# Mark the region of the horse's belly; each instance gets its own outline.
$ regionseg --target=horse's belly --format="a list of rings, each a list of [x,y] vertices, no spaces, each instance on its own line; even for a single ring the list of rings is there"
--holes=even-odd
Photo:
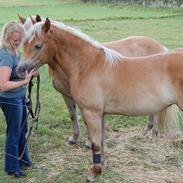
[[[128,101],[124,100],[118,100],[117,102],[113,102],[111,101],[105,105],[105,113],[111,113],[127,115],[136,115],[134,116],[142,115],[146,115],[155,113],[160,111],[165,107],[171,104],[171,101],[167,99],[164,100],[163,98],[152,98],[144,97],[143,99],[139,99],[129,100]]]
[[[113,95],[108,95],[108,93],[105,93],[105,112],[108,113],[112,113],[128,115],[141,115],[152,114],[160,111],[164,108],[172,104],[176,103],[175,98],[175,94],[174,90],[172,90],[171,84],[162,80],[162,82],[153,82],[157,84],[153,86],[152,86],[147,83],[146,83],[139,88],[137,84],[132,87],[126,88],[125,87],[119,90],[120,89],[113,91]]]
[[[124,107],[119,106],[114,108],[113,106],[109,106],[105,109],[105,113],[112,114],[116,114],[129,115],[136,116],[145,115],[152,114],[161,110],[164,107],[159,108],[161,107],[156,108],[158,107],[148,107],[144,108],[140,107],[135,107],[131,106],[131,107],[128,105],[125,106],[127,107],[122,106]]]

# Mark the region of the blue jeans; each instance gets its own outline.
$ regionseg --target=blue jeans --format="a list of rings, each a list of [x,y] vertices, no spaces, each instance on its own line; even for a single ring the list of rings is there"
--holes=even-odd
[[[7,126],[6,131],[5,155],[5,170],[6,172],[10,172],[12,173],[16,171],[19,171],[21,165],[25,165],[31,163],[29,159],[27,143],[26,142],[26,134],[28,130],[27,123],[27,112],[25,104],[25,97],[13,98],[8,98],[0,97],[0,106],[4,114]],[[23,151],[24,151],[23,155],[21,159],[19,159]]]

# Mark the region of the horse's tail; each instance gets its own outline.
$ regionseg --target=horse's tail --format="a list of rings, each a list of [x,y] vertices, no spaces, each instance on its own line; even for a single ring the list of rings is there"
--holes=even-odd
[[[178,134],[180,131],[180,125],[179,118],[180,120],[179,115],[180,111],[178,107],[176,107],[178,106],[174,104],[166,108],[162,111],[160,115],[161,115],[160,118],[160,132],[173,135]]]

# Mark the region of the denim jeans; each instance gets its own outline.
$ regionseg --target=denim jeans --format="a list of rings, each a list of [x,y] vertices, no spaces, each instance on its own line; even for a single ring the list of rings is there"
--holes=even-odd
[[[5,155],[5,171],[13,173],[13,172],[18,171],[20,170],[20,166],[25,164],[29,164],[30,162],[28,152],[28,147],[26,141],[26,134],[28,129],[27,124],[27,112],[25,104],[25,97],[13,98],[8,98],[0,97],[0,106],[4,114],[7,126],[6,131]],[[22,157],[19,161],[19,158],[21,155],[24,150],[24,152]]]

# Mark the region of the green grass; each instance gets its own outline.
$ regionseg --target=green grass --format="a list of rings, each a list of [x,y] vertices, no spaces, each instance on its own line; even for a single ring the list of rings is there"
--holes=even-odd
[[[125,18],[132,19],[144,19],[153,18],[177,16],[183,15],[181,8],[173,9],[157,8],[157,9],[137,7],[121,6],[106,5],[89,3],[85,4],[78,2],[65,3],[65,1],[59,1],[55,0],[51,1],[45,0],[47,1],[33,1],[29,2],[23,1],[12,1],[9,0],[0,2],[0,6],[1,18],[0,23],[1,25],[8,20],[14,19],[18,18],[15,16],[18,14],[26,16],[26,17],[31,15],[40,14],[45,17],[50,17],[56,20],[77,21],[84,20],[82,21],[91,20],[98,20],[103,19],[107,20],[112,19],[127,19]]]
[[[67,24],[78,28],[100,42],[110,41],[127,37],[133,35],[143,35],[152,37],[166,46],[170,48],[183,47],[183,12],[181,8],[172,9],[168,8],[144,8],[136,6],[120,6],[96,4],[89,3],[85,4],[75,1],[43,0],[45,1],[37,0],[28,1],[26,0],[4,0],[0,0],[0,30],[3,24],[10,20],[17,19],[17,14],[24,16],[39,14],[45,17],[61,21]],[[71,146],[67,144],[67,140],[72,132],[69,115],[67,111],[66,107],[60,94],[53,89],[47,70],[47,66],[40,69],[41,77],[41,106],[42,106],[38,128],[38,131],[34,130],[32,135],[29,140],[30,154],[36,166],[26,171],[29,177],[18,180],[5,175],[3,171],[3,151],[5,136],[5,123],[2,116],[0,120],[0,183],[22,183],[26,182],[41,183],[57,182],[66,183],[83,183],[85,174],[91,163],[91,153],[83,148],[84,138],[86,132],[84,124],[81,119],[81,137],[77,145]],[[112,116],[106,116],[107,126],[107,132],[111,131],[114,133],[122,133],[132,127],[137,126],[143,127],[146,123],[146,117],[136,117]],[[101,183],[121,183],[132,182],[130,177],[126,177],[126,170],[116,171],[111,167],[106,167],[105,172],[96,182]],[[114,147],[115,139],[107,142],[108,146]]]
[[[130,19],[124,20],[107,20],[109,21],[103,20],[97,21],[73,22],[69,22],[69,24],[73,25],[80,28],[80,29],[88,34],[100,42],[105,42],[113,40],[115,40],[127,37],[133,35],[142,35],[151,37],[162,43],[164,45],[170,48],[174,48],[183,46],[183,42],[181,41],[180,41],[183,35],[182,32],[183,26],[182,21],[183,23],[183,16],[178,18],[148,19],[143,20],[141,19],[133,20],[135,19],[129,20]]]

